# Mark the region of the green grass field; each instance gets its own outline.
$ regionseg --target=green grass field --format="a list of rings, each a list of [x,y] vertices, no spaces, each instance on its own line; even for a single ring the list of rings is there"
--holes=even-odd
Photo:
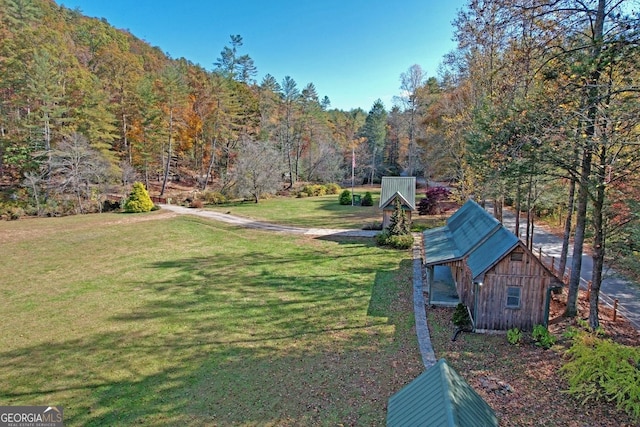
[[[358,206],[342,205],[338,203],[339,195],[329,195],[314,197],[297,198],[293,197],[278,197],[262,200],[258,204],[251,202],[243,202],[214,206],[207,206],[208,209],[261,221],[292,226],[313,228],[363,229],[375,224],[381,225],[383,217],[382,212],[379,207],[380,188],[373,187],[356,187],[354,193],[362,196],[368,191],[372,193],[373,199],[373,206]],[[423,230],[444,224],[444,218],[422,217],[415,212],[413,216],[414,230]]]
[[[301,227],[314,228],[329,228],[360,229],[367,225],[376,223],[381,224],[382,220],[382,211],[378,208],[380,188],[356,188],[354,192],[362,196],[367,190],[372,193],[374,206],[361,206],[339,205],[339,195],[327,195],[323,196],[298,198],[294,197],[277,197],[262,200],[257,204],[252,202],[234,203],[217,206],[207,206],[207,208],[217,211],[268,222]]]
[[[109,214],[0,222],[0,316],[3,330],[0,339],[0,405],[63,405],[66,425],[339,425],[384,425],[387,399],[422,371],[413,328],[410,253],[377,248],[371,239],[316,239],[241,229],[190,216],[174,217],[162,211],[139,215]]]

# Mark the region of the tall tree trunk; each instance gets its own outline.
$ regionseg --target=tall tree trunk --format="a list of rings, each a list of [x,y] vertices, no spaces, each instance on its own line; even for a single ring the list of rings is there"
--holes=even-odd
[[[598,305],[603,273],[605,249],[604,209],[606,193],[605,195],[604,171],[606,170],[606,145],[602,144],[600,152],[600,173],[598,179],[600,181],[597,187],[593,210],[594,239],[593,252],[593,259],[592,282],[590,296],[590,302],[589,325],[594,330],[599,327],[599,309]]]
[[[591,172],[596,123],[600,99],[600,91],[598,86],[600,81],[602,64],[597,61],[601,53],[604,25],[606,0],[599,0],[594,29],[594,43],[591,54],[595,67],[589,76],[586,89],[587,93],[587,112],[585,132],[585,144],[583,151],[578,196],[578,204],[576,222],[576,230],[574,238],[574,249],[572,258],[572,268],[569,286],[565,313],[565,317],[575,317],[577,313],[577,300],[581,276],[582,256],[586,224],[586,217],[589,194],[589,181]]]
[[[532,249],[531,243],[532,241],[532,208],[531,206],[532,202],[532,191],[533,171],[530,171],[529,174],[528,184],[527,201],[527,210],[526,241],[526,246],[530,249]]]
[[[574,208],[575,191],[576,183],[573,178],[570,182],[568,200],[567,217],[565,222],[562,245],[558,269],[562,279],[565,273],[569,246]]]
[[[206,190],[207,186],[212,174],[213,169],[215,162],[216,139],[215,136],[212,140],[211,145],[211,156],[205,177],[204,181],[202,185],[202,191]]]
[[[167,156],[164,174],[163,182],[160,194],[161,198],[163,196],[165,191],[168,180],[170,170],[170,166],[172,155],[172,138],[173,116],[173,110],[170,110],[169,115],[169,136],[168,141]]]
[[[567,305],[564,315],[567,317],[575,317],[577,314],[577,299],[581,277],[582,257],[586,224],[586,217],[589,194],[588,187],[591,170],[592,154],[592,149],[590,144],[584,148],[581,165],[581,171],[578,195],[576,218],[576,228],[574,238],[574,244],[572,258],[571,274],[568,288]]]
[[[514,232],[519,239],[520,236],[520,223],[521,201],[521,184],[522,178],[520,173],[518,173],[516,193],[515,214],[515,227]]]

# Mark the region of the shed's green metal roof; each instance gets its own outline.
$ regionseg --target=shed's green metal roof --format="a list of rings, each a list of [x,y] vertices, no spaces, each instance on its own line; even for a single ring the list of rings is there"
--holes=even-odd
[[[381,187],[381,191],[379,207],[383,209],[389,205],[395,199],[396,195],[400,195],[407,207],[412,210],[416,208],[415,202],[416,184],[416,177],[382,177]]]
[[[468,256],[474,259],[476,271],[471,267],[475,278],[477,269],[491,266],[487,262],[492,260],[497,261],[506,253],[502,251],[504,245],[512,247],[517,243],[518,238],[507,230],[485,210],[474,201],[469,200],[448,219],[444,227],[426,230],[424,234],[425,261],[427,265],[434,265],[456,260]],[[486,245],[487,240],[493,241],[493,245]],[[482,253],[476,253],[481,246]],[[501,237],[507,240],[504,242],[500,241]],[[478,274],[486,271],[481,269]]]
[[[484,209],[473,200],[469,200],[447,220],[447,225],[450,230],[456,246],[463,255],[467,255],[472,250],[482,242],[497,229],[501,226],[500,222],[492,216]]]
[[[467,264],[471,270],[473,279],[475,279],[494,265],[515,247],[518,245],[519,240],[516,236],[504,227],[500,227],[481,244],[469,254]]]
[[[447,364],[443,358],[390,398],[388,403],[387,420],[387,427],[399,426],[403,427],[420,426],[432,426],[436,427],[455,426],[498,426],[498,421],[493,410],[457,372]]]

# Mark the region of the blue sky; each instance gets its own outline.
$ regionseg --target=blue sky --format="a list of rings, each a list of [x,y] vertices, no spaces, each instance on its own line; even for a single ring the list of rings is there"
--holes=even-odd
[[[314,83],[320,97],[329,96],[331,107],[347,110],[358,107],[368,111],[379,97],[389,111],[394,96],[400,95],[400,75],[414,64],[420,65],[428,76],[437,77],[438,67],[446,53],[454,49],[452,21],[466,0],[314,0],[246,0],[242,1],[218,0],[57,0],[60,4],[72,9],[78,8],[86,15],[105,19],[116,28],[126,29],[175,58],[183,57],[210,70],[224,46],[229,45],[230,34],[242,35],[244,44],[239,53],[252,56],[258,71],[256,79],[259,83],[265,74],[272,74],[278,82],[291,75],[301,90],[308,83]]]

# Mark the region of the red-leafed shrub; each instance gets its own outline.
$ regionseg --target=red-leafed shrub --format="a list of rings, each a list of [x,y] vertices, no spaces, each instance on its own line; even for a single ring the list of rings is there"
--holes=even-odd
[[[439,213],[437,208],[439,201],[447,199],[450,195],[450,191],[444,187],[430,187],[425,191],[425,196],[418,204],[418,211],[419,215],[431,215]]]

